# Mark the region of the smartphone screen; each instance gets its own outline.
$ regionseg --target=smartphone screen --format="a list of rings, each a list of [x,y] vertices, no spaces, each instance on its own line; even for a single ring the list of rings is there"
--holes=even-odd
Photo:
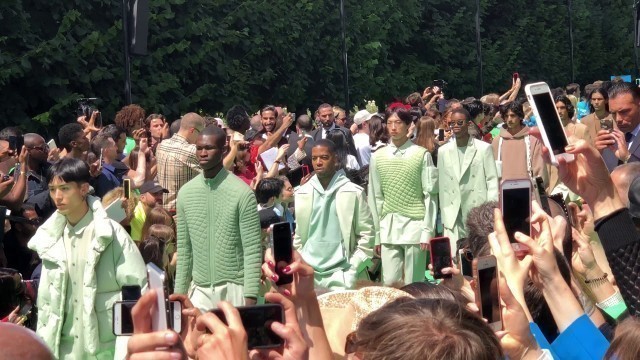
[[[304,178],[305,176],[309,175],[310,171],[309,170],[309,166],[307,165],[303,165],[301,166],[302,170],[302,174]]]
[[[248,349],[261,348],[274,348],[282,346],[285,341],[272,331],[270,327],[273,322],[277,322],[284,323],[284,315],[282,306],[279,304],[266,304],[264,305],[242,307],[237,307],[244,328],[245,328],[248,338]],[[226,318],[223,312],[217,308],[211,311],[224,323],[227,324]]]
[[[438,141],[444,141],[445,138],[444,129],[438,129]]]
[[[468,249],[460,249],[459,252],[459,260],[460,268],[462,275],[470,277],[474,276],[473,275],[473,268],[472,266],[473,256],[472,252]]]
[[[443,274],[441,269],[452,266],[451,261],[451,251],[450,242],[448,238],[442,238],[440,239],[432,239],[430,243],[431,261],[433,269],[434,277],[436,279],[446,278],[450,278],[453,276],[450,274]]]
[[[283,285],[291,283],[294,277],[290,274],[285,274],[280,270],[282,269],[292,262],[292,245],[291,228],[289,222],[280,222],[271,226],[272,230],[271,234],[272,244],[272,249],[276,266],[276,272],[279,278],[275,285]]]
[[[478,270],[478,278],[480,293],[482,317],[488,320],[489,324],[501,321],[500,310],[500,304],[498,288],[497,266],[487,268]]]
[[[548,140],[554,154],[558,154],[565,153],[565,148],[568,144],[561,121],[557,113],[555,105],[551,97],[550,93],[542,93],[540,94],[532,94],[533,101],[535,102],[536,108],[539,114],[541,123],[543,124]]]
[[[511,189],[502,189],[502,208],[504,223],[511,243],[517,243],[514,237],[514,233],[518,231],[526,235],[530,236],[530,211],[531,197],[529,188],[515,188]]]
[[[123,179],[124,197],[127,199],[129,199],[131,195],[131,192],[130,179]]]
[[[131,312],[138,300],[128,300],[115,303],[113,311],[114,313],[114,319],[113,323],[114,325],[113,331],[116,336],[132,335],[134,330],[133,325],[132,314]],[[170,304],[171,312],[174,319],[173,324],[173,330],[179,333],[181,330],[181,316],[182,306],[179,301],[171,301]]]

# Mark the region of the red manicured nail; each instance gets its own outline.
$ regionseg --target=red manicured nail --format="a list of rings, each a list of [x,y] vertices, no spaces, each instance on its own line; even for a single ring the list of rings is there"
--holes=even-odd
[[[274,281],[278,281],[278,275],[275,274],[271,276],[272,280]]]
[[[290,266],[288,266],[284,268],[283,271],[285,273],[289,273],[291,270]]]
[[[268,261],[268,265],[270,268],[274,268],[275,266],[275,265],[272,261]]]
[[[289,290],[285,289],[283,292],[285,296],[291,296],[291,292]]]

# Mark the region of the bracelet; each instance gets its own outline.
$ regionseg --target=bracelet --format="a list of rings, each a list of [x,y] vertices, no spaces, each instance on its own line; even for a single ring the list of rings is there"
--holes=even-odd
[[[20,175],[26,175],[26,172],[24,171],[20,171]]]
[[[593,284],[598,285],[603,283],[607,281],[608,279],[608,274],[606,273],[604,273],[604,275],[598,278],[592,279],[586,279],[584,280],[585,284]]]
[[[596,304],[597,307],[604,310],[605,309],[611,307],[620,303],[624,303],[624,301],[621,295],[617,290],[615,293],[608,298],[601,302]]]

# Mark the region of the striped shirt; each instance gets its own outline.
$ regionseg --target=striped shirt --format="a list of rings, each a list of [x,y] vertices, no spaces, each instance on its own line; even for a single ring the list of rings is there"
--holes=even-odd
[[[161,186],[170,192],[163,194],[163,207],[168,211],[174,213],[176,208],[176,201],[178,192],[182,186],[195,177],[202,171],[196,156],[196,146],[193,144],[189,144],[185,138],[179,134],[175,134],[169,139],[164,140],[158,146],[156,155],[157,165],[157,179]]]

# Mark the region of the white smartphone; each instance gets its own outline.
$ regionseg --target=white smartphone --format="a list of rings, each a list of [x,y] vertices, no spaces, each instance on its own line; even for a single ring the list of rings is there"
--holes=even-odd
[[[530,179],[514,179],[512,180],[503,180],[500,187],[500,199],[501,209],[503,216],[504,224],[514,251],[524,251],[529,250],[527,246],[516,241],[514,235],[516,231],[520,232],[530,237],[531,231],[530,221],[531,213],[532,185]]]
[[[165,272],[153,263],[147,263],[147,272],[148,284],[150,289],[155,289],[157,294],[157,303],[151,317],[152,323],[152,330],[155,331],[166,330],[172,327],[171,325],[172,319],[170,312],[168,294],[168,290],[165,283],[166,279]]]
[[[123,207],[123,201],[120,197],[106,207],[105,210],[109,218],[119,223],[126,218],[126,213]]]
[[[565,152],[565,148],[568,144],[567,137],[548,85],[542,81],[538,83],[528,84],[525,88],[525,92],[528,100],[535,115],[538,120],[538,126],[540,130],[544,144],[548,148],[551,161],[554,166],[558,166],[558,162],[557,158],[562,157],[568,162],[574,161],[574,155]]]
[[[57,147],[57,145],[54,139],[52,139],[47,142],[47,145],[50,150],[51,149],[56,149]]]
[[[133,324],[131,312],[137,301],[135,300],[130,300],[126,301],[120,301],[115,303],[113,307],[113,333],[117,336],[127,336],[133,334]],[[178,333],[181,333],[182,314],[181,316],[182,306],[179,301],[171,301],[170,304],[171,312],[173,320],[173,330]]]
[[[480,310],[481,317],[487,320],[490,327],[495,331],[502,330],[503,327],[501,313],[501,306],[499,290],[497,262],[495,256],[489,255],[490,256],[481,257],[473,260],[473,271],[475,283],[475,296],[476,304]]]

